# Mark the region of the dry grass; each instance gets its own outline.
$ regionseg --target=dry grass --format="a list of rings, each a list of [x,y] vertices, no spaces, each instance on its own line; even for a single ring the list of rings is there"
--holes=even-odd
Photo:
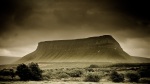
[[[74,63],[69,63],[65,62],[67,63],[39,63],[41,69],[44,71],[43,74],[45,78],[45,80],[43,81],[29,81],[25,82],[21,81],[3,81],[5,82],[0,81],[0,84],[142,84],[144,83],[131,83],[125,80],[124,83],[120,82],[122,83],[113,83],[110,79],[109,81],[110,72],[111,70],[115,70],[119,73],[125,74],[131,72],[137,72],[137,70],[136,70],[129,69],[133,67],[108,67],[107,65],[109,64],[103,63],[93,63],[95,62],[91,63],[90,62],[88,63],[80,63],[72,62]],[[84,82],[86,75],[90,73],[96,73],[100,75],[102,77],[99,82]],[[73,74],[77,73],[74,71],[79,70],[84,72],[79,76],[77,77],[72,77],[70,74],[70,73]],[[101,67],[97,67],[93,66],[95,67],[93,68],[88,67],[91,65],[96,65],[96,64]],[[105,67],[106,65],[107,67]],[[148,79],[150,79],[149,77]],[[73,73],[74,72],[76,73]],[[145,82],[145,79],[144,80]]]
[[[24,82],[19,81],[17,82],[0,82],[0,84],[143,84],[141,83],[119,83],[105,82],[95,82],[97,83],[93,82],[58,82],[44,81],[37,81],[39,82],[34,81],[30,81]]]

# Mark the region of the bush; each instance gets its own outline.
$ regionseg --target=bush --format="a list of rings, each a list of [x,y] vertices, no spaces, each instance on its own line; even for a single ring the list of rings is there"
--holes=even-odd
[[[88,67],[90,68],[100,68],[98,67],[100,66],[96,65],[93,64]]]
[[[46,74],[42,74],[42,80],[48,80],[52,77],[50,75]]]
[[[51,77],[52,79],[52,71],[50,70],[44,70],[42,74],[43,81],[44,80],[50,80]]]
[[[139,73],[141,77],[150,77],[150,67],[146,66],[148,67],[142,67],[138,70],[138,74]]]
[[[9,76],[13,79],[15,77],[15,73],[13,69],[2,69],[4,70],[0,70],[0,76]]]
[[[30,63],[28,66],[24,64],[21,64],[17,66],[17,71],[16,72],[18,76],[19,76],[21,80],[25,81],[30,80],[37,80],[35,81],[43,79],[42,78],[42,72],[39,67],[37,63]]]
[[[84,73],[83,72],[82,70],[78,70],[74,69],[76,70],[72,70],[66,73],[68,74],[68,75],[72,77],[82,77],[80,76]]]
[[[126,75],[130,82],[138,82],[140,78],[140,75],[135,73],[127,73]]]
[[[59,74],[58,73],[58,78],[69,78],[70,77],[67,73],[63,72]]]
[[[31,79],[31,71],[28,66],[24,64],[21,64],[17,66],[17,71],[16,72],[18,76],[19,76],[21,80],[26,81]]]
[[[90,72],[94,72],[93,68],[86,68],[86,71]]]
[[[41,80],[42,78],[42,71],[39,67],[37,63],[31,63],[29,64],[29,68],[31,71],[31,80]]]
[[[101,77],[97,74],[95,73],[90,73],[85,77],[85,81],[88,82],[99,82]]]
[[[139,82],[142,83],[150,83],[150,79],[148,78],[141,78]]]
[[[115,71],[113,71],[110,75],[110,79],[114,82],[123,82],[124,80],[124,75],[122,74],[120,74]]]

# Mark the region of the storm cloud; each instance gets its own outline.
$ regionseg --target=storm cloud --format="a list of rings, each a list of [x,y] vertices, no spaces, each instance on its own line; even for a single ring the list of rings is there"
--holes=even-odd
[[[149,57],[149,50],[150,46],[148,44],[150,40],[150,18],[148,1],[144,0],[132,0],[134,1],[126,0],[20,0],[0,0],[0,12],[0,49],[1,47],[0,53],[3,53],[3,51],[15,52],[15,53],[19,52],[18,56],[20,56],[33,51],[37,45],[38,42],[48,40],[64,39],[68,39],[83,38],[91,36],[97,36],[105,34],[109,34],[113,36],[121,45],[126,52],[132,55],[143,56]],[[27,46],[32,49],[27,50]],[[0,54],[3,55],[5,54]],[[18,54],[13,54],[16,55]]]

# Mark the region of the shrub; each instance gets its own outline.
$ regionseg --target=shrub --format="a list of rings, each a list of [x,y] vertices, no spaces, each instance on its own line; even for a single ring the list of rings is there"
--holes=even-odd
[[[70,77],[67,73],[63,72],[59,74],[58,73],[58,78],[69,78]]]
[[[99,82],[101,77],[97,74],[95,73],[90,73],[85,77],[85,81],[88,82]]]
[[[42,74],[42,80],[48,80],[52,77],[50,75],[46,74]]]
[[[42,78],[42,71],[39,67],[37,63],[30,63],[28,66],[24,64],[21,64],[17,66],[17,71],[16,72],[18,76],[19,76],[21,80],[25,81],[30,80],[37,80],[35,81],[43,79]]]
[[[140,75],[135,73],[127,73],[126,75],[130,82],[138,82],[140,78]]]
[[[113,71],[110,75],[110,79],[114,82],[123,82],[124,80],[124,75],[122,74],[120,74],[115,71]]]
[[[90,68],[99,68],[99,66],[94,64],[93,64],[88,67]]]
[[[150,79],[148,78],[141,78],[139,82],[142,83],[150,83]]]
[[[37,63],[33,63],[33,62],[29,64],[29,68],[31,71],[31,80],[41,80],[42,78],[42,71],[39,67]]]
[[[17,66],[17,71],[16,72],[18,76],[19,76],[21,80],[26,81],[31,79],[31,71],[28,66],[24,64],[21,64]]]
[[[48,79],[52,78],[52,71],[50,70],[44,70],[42,74],[42,79],[45,80],[50,80]]]
[[[9,76],[13,79],[15,77],[15,73],[13,69],[2,69],[4,70],[0,70],[0,76]]]
[[[90,72],[94,72],[95,71],[91,68],[86,68],[86,71]]]
[[[150,77],[150,67],[146,66],[148,67],[142,67],[138,70],[138,74],[139,73],[141,77]]]
[[[72,70],[66,73],[68,74],[68,75],[72,77],[82,77],[80,76],[84,73],[82,72],[84,71],[80,70],[74,69],[76,70]]]

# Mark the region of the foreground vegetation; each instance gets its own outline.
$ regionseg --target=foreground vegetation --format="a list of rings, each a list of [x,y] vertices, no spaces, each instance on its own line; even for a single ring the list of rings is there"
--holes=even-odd
[[[45,63],[42,65],[41,63],[40,66],[36,63],[30,63],[28,64],[21,64],[17,65],[14,69],[6,68],[8,69],[1,69],[0,72],[0,83],[7,84],[9,84],[10,80],[11,82],[10,84],[15,84],[20,83],[20,81],[36,81],[44,83],[51,82],[81,82],[81,84],[84,83],[91,82],[95,82],[110,83],[128,83],[149,83],[150,81],[150,73],[149,75],[150,69],[149,64],[127,64],[115,64],[107,66],[104,66],[96,64],[92,64],[86,67],[79,67],[71,68],[73,67],[67,68],[46,68],[46,69],[41,67],[44,65],[45,67]]]

